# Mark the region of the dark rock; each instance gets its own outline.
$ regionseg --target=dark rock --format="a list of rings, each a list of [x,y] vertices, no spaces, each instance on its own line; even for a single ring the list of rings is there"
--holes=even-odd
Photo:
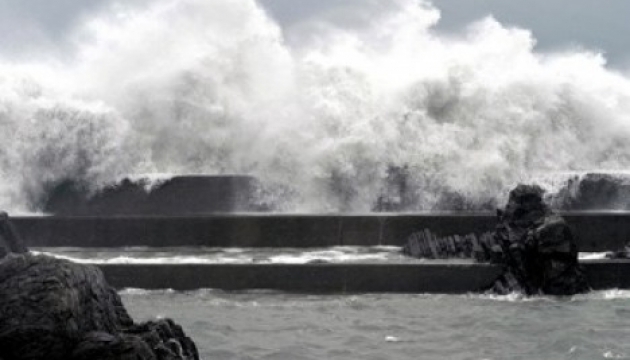
[[[498,223],[494,232],[479,235],[471,234],[460,236],[438,237],[426,229],[411,235],[403,249],[403,253],[417,258],[473,258],[481,262],[490,262],[504,265],[504,273],[494,284],[491,291],[501,294],[512,292],[519,292],[530,295],[537,294],[568,295],[585,292],[589,289],[578,263],[578,250],[571,230],[562,217],[553,213],[543,200],[543,191],[539,186],[520,185],[511,191],[508,202],[504,209],[497,211]]]
[[[10,250],[0,261],[0,359],[23,360],[69,360],[120,359],[193,360],[199,358],[195,345],[171,319],[136,324],[126,311],[116,291],[107,284],[101,271],[96,267],[29,253],[15,232],[11,231],[10,223],[5,215],[2,227],[4,242],[9,244],[5,249],[18,249],[17,253]]]
[[[586,292],[589,288],[578,264],[578,250],[571,230],[562,217],[554,214],[543,201],[544,192],[539,186],[519,185],[510,192],[508,203],[503,211],[498,211],[498,224],[494,235],[502,249],[502,257],[500,261],[505,267],[505,273],[495,284],[492,290],[497,293],[505,293],[515,291],[531,294],[569,295]]]
[[[402,249],[403,254],[418,258],[436,259],[459,258],[473,258],[481,262],[488,262],[500,258],[501,250],[492,233],[485,233],[478,237],[475,233],[462,236],[458,235],[443,237],[439,237],[434,234],[428,229],[424,229],[411,235]]]

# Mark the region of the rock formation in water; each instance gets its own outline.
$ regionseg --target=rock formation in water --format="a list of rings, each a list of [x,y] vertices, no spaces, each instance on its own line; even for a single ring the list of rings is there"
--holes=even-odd
[[[571,230],[562,217],[552,212],[543,201],[543,191],[539,186],[519,185],[510,192],[508,203],[503,211],[498,212],[498,224],[493,236],[501,244],[502,250],[501,262],[505,267],[505,272],[492,288],[494,292],[505,293],[517,290],[527,294],[570,295],[585,292],[589,289],[578,263],[578,250]]]
[[[199,358],[194,342],[183,332],[182,328],[169,319],[136,324],[125,309],[118,294],[107,284],[101,271],[96,267],[29,253],[9,222],[7,215],[3,214],[0,220],[0,247],[3,251],[0,262],[0,359],[11,360],[119,360],[123,359],[162,360],[195,360]]]
[[[500,264],[504,267],[504,273],[492,286],[491,291],[502,295],[514,291],[530,295],[536,294],[569,295],[588,291],[589,288],[578,264],[578,250],[571,230],[562,217],[552,212],[543,201],[543,191],[539,186],[519,185],[510,192],[509,199],[505,209],[498,211],[498,222],[495,231],[477,236],[473,234],[439,238],[426,229],[411,236],[403,249],[404,254],[422,258],[474,258],[478,261],[485,261]]]

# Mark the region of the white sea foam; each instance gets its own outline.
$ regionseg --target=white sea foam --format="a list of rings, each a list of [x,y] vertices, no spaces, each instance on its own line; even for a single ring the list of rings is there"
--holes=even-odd
[[[171,289],[164,289],[154,290],[135,288],[126,288],[119,291],[119,294],[124,295],[132,296],[135,295],[141,295],[170,294],[175,293],[175,290]]]
[[[377,246],[371,247],[349,246],[333,247],[307,250],[284,248],[223,248],[203,247],[197,248],[191,247],[169,248],[161,250],[143,247],[114,248],[108,249],[99,248],[90,250],[86,248],[37,248],[33,253],[50,255],[59,258],[81,263],[104,264],[235,264],[266,263],[303,264],[317,262],[337,263],[342,262],[398,262],[412,261],[421,262],[421,259],[415,259],[402,255],[400,246]],[[582,261],[606,259],[606,252],[580,252],[578,258]]]
[[[390,246],[368,247],[360,247],[347,246],[322,249],[305,250],[284,248],[272,249],[241,248],[237,249],[209,248],[179,248],[163,250],[158,250],[149,248],[97,249],[61,248],[39,248],[32,252],[38,254],[44,254],[79,263],[96,264],[251,264],[303,264],[317,262],[333,263],[346,262],[372,262],[401,261],[416,261],[401,255],[399,247]]]
[[[630,290],[614,289],[608,289],[606,290],[600,290],[594,291],[584,294],[580,294],[569,297],[541,296],[528,296],[518,293],[511,293],[506,295],[484,294],[470,294],[465,297],[504,302],[529,302],[552,301],[581,301],[604,300],[609,300],[630,299]]]
[[[607,252],[580,252],[578,256],[580,261],[581,260],[595,260],[606,259],[607,254],[610,254]]]
[[[125,175],[125,179],[127,179],[133,183],[143,185],[144,189],[149,192],[158,187],[159,187],[169,180],[173,178],[174,174],[158,173],[152,173],[150,174],[137,174]],[[118,181],[122,181],[120,178]]]
[[[16,211],[37,211],[48,188],[68,178],[95,188],[129,173],[210,174],[242,173],[256,176],[271,189],[267,195],[282,209],[296,211],[369,211],[380,193],[390,166],[408,166],[417,210],[432,210],[443,193],[460,193],[473,201],[500,197],[519,180],[536,181],[539,174],[560,171],[584,171],[603,168],[613,172],[630,169],[630,79],[606,67],[602,55],[585,51],[541,53],[534,51],[535,40],[529,31],[503,25],[489,17],[472,24],[464,34],[444,36],[433,30],[441,15],[431,4],[414,0],[394,0],[385,10],[371,16],[364,27],[352,29],[329,26],[305,40],[287,45],[283,30],[252,0],[157,0],[116,6],[92,18],[68,37],[76,40],[73,50],[61,58],[31,63],[0,62],[0,208]]]

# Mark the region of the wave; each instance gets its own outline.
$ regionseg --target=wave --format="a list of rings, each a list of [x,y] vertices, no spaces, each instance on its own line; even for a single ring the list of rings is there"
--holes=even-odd
[[[628,170],[630,160],[630,79],[621,73],[607,68],[603,56],[589,51],[537,52],[531,31],[501,24],[491,17],[478,20],[458,35],[442,35],[435,28],[441,14],[435,6],[425,1],[399,0],[389,3],[387,10],[372,14],[363,27],[353,29],[328,26],[297,44],[288,44],[286,30],[281,28],[254,0],[161,0],[117,6],[93,16],[68,37],[76,41],[70,54],[50,60],[16,63],[0,56],[0,180],[0,207],[12,211],[40,211],[49,191],[57,185],[72,180],[93,191],[128,174],[164,173],[245,174],[255,176],[266,186],[263,195],[279,211],[367,211],[387,207],[390,198],[408,210],[432,210],[452,207],[488,209],[505,200],[506,192],[519,181],[538,182],[549,188],[548,173],[604,170],[614,173]]]

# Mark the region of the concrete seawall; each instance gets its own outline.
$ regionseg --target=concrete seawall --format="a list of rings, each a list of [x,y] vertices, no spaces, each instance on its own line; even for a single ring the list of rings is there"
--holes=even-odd
[[[225,264],[140,265],[99,265],[112,285],[118,288],[128,288],[190,290],[202,288],[209,288],[233,291],[252,289],[265,289],[309,293],[356,293],[379,292],[418,293],[440,293],[453,294],[477,291],[490,285],[500,272],[499,268],[493,265],[468,263],[452,264],[436,262],[418,265],[396,263],[386,264],[367,263],[363,264],[249,264],[245,265]]]
[[[264,289],[308,293],[377,293],[381,292],[404,293],[429,293],[460,294],[479,291],[489,286],[501,272],[500,267],[494,265],[482,264],[433,261],[421,264],[402,264],[398,263],[384,264],[363,263],[357,264],[249,264],[245,265],[225,264],[187,264],[177,265],[117,264],[99,265],[110,283],[119,289],[128,288],[190,290],[208,288],[235,291],[251,289]],[[583,261],[583,267],[590,284],[594,290],[611,289],[630,289],[630,261],[620,260],[608,261]]]
[[[141,246],[163,247],[178,246],[248,247],[312,247],[347,246],[402,245],[413,231],[427,228],[439,236],[458,234],[479,233],[492,230],[495,225],[495,217],[491,214],[478,214],[330,215],[295,215],[257,214],[243,214],[191,216],[51,216],[16,217],[12,218],[19,232],[25,239],[28,246],[45,247],[71,246],[76,247],[108,247]],[[565,217],[577,236],[580,251],[607,251],[621,249],[630,239],[630,213],[566,213]]]

